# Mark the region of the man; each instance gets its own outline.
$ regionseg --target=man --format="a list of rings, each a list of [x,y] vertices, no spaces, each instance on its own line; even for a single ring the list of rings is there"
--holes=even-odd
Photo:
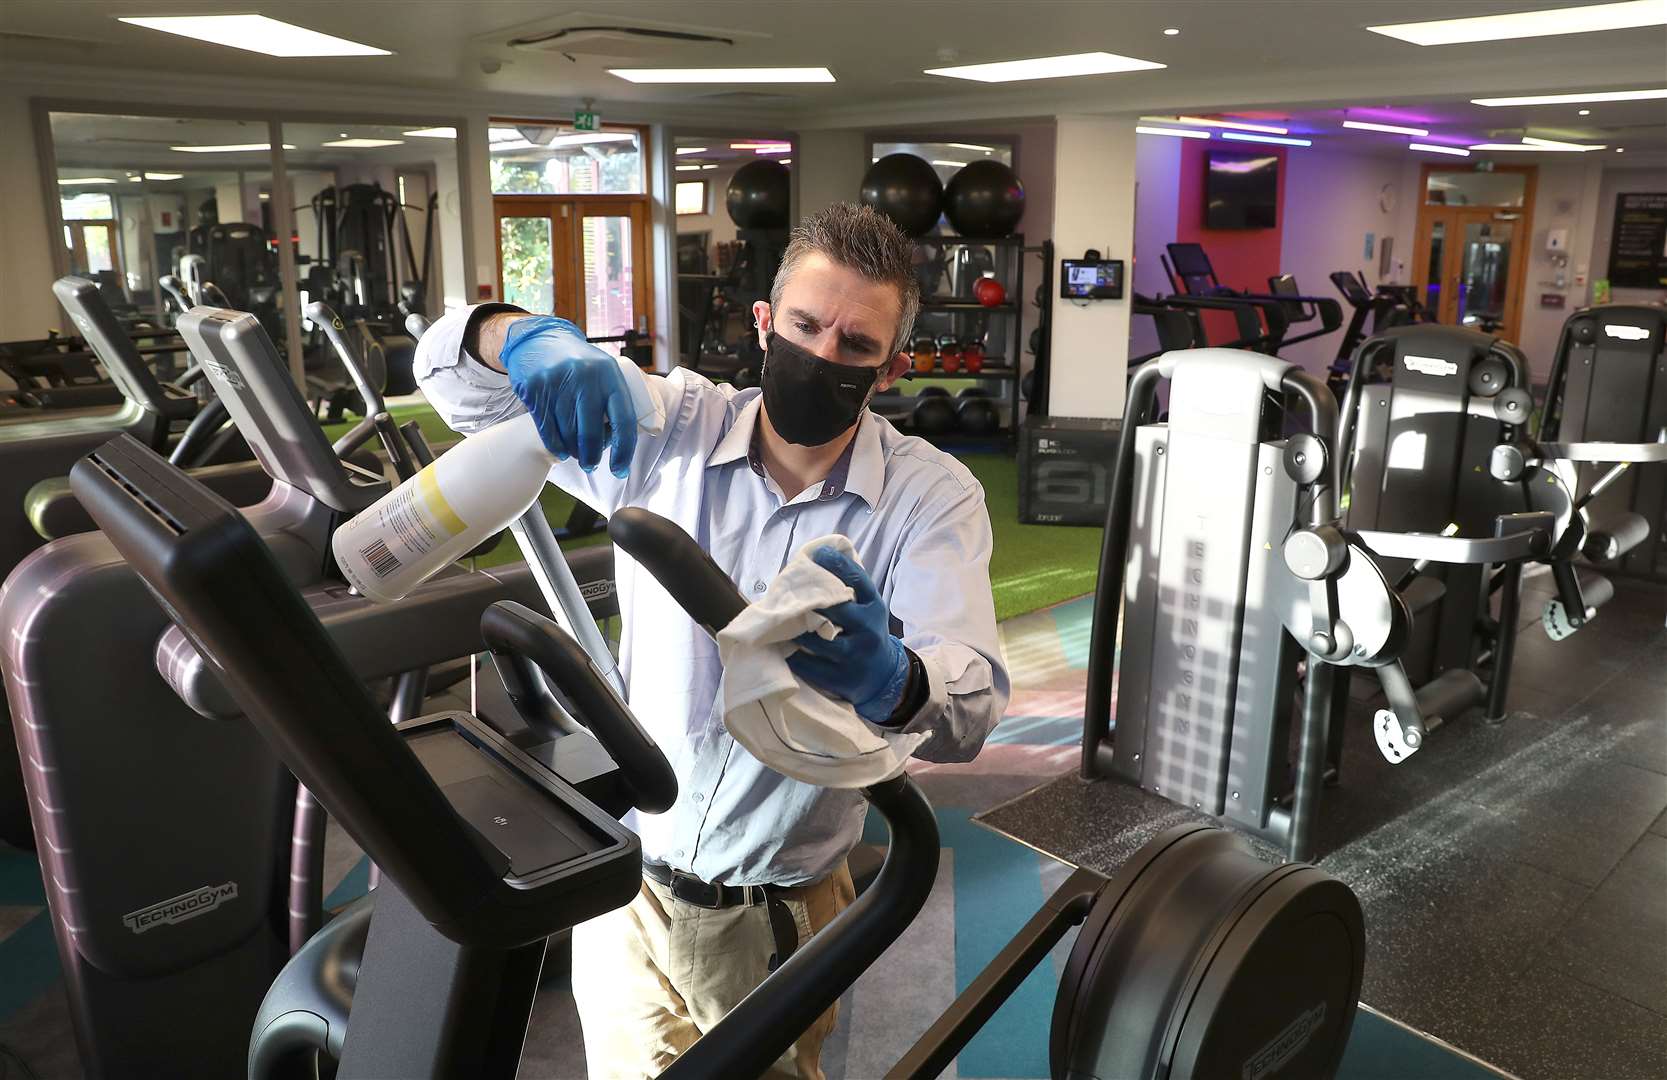
[[[918,755],[933,761],[971,760],[1004,710],[1010,686],[1000,655],[988,574],[992,537],[982,490],[964,465],[920,439],[904,436],[865,406],[909,367],[903,352],[920,302],[910,241],[888,220],[868,208],[839,203],[795,228],[770,296],[753,309],[765,360],[759,390],[718,386],[683,368],[664,378],[643,373],[588,344],[569,322],[494,304],[449,314],[422,337],[414,367],[425,394],[452,427],[470,433],[530,409],[547,448],[559,458],[550,480],[605,514],[632,504],[666,515],[690,532],[747,595],[759,595],[801,546],[823,535],[849,536],[862,565],[824,548],[815,559],[853,588],[855,600],[823,611],[841,630],[831,642],[809,635],[788,662],[802,680],[841,700],[879,728],[928,733]],[[630,820],[642,839],[645,885],[634,903],[575,929],[572,978],[592,1078],[655,1076],[854,898],[845,857],[860,835],[864,804],[856,793],[818,788],[781,777],[737,747],[722,725],[717,648],[652,578],[621,557],[617,582],[623,617],[621,661],[633,710],[666,754],[679,778],[679,800],[666,814]],[[776,1064],[771,1076],[820,1078],[819,1051],[836,1018],[831,1009]],[[661,431],[639,434],[630,404],[630,380],[643,380],[664,407]]]

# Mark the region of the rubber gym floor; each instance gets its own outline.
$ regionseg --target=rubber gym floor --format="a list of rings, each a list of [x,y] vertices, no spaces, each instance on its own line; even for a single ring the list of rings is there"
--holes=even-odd
[[[1592,625],[1568,642],[1550,643],[1535,624],[1524,627],[1509,720],[1496,728],[1465,719],[1437,731],[1426,751],[1396,769],[1383,764],[1365,733],[1370,703],[1358,700],[1340,788],[1327,790],[1321,837],[1323,865],[1356,888],[1368,913],[1369,951],[1365,989],[1341,1075],[1351,1080],[1515,1076],[1603,1080],[1667,1076],[1667,780],[1667,588],[1622,580],[1618,596]],[[1182,810],[1106,784],[1085,785],[1074,777],[1088,651],[1089,603],[1075,598],[1092,587],[1099,530],[1018,526],[1013,459],[973,454],[964,459],[985,484],[997,543],[992,575],[1015,690],[1006,716],[975,763],[919,766],[912,770],[935,807],[944,843],[938,885],[922,917],[846,997],[823,1063],[831,1080],[879,1077],[1063,879],[1068,868],[1030,846],[1103,869]],[[0,1077],[69,1078],[79,1074],[34,858],[0,851]],[[950,1077],[1045,1078],[1052,997],[1069,937],[960,1056]],[[577,1021],[564,979],[557,977],[540,994],[521,1075],[553,1079],[585,1075]],[[362,893],[369,869],[349,843],[333,832],[330,853],[335,904]],[[1525,585],[1524,622],[1535,620],[1550,580],[1536,576]],[[568,509],[557,495],[545,504],[559,522]],[[883,842],[883,827],[871,821],[870,842]]]

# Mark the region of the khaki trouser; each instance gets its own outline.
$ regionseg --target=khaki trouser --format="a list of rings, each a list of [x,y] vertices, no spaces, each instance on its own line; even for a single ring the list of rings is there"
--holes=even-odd
[[[573,990],[582,1024],[590,1080],[632,1080],[656,1076],[766,978],[774,944],[765,904],[711,910],[679,901],[661,884],[645,879],[639,895],[628,905],[574,928],[572,942]],[[829,877],[783,894],[796,923],[801,946],[853,902],[854,892],[848,868],[843,864]],[[819,1059],[823,1042],[836,1026],[837,1006],[826,1011],[774,1064],[766,1077],[823,1080]]]

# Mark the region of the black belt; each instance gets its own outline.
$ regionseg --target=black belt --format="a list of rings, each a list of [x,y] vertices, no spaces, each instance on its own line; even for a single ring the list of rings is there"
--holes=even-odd
[[[768,966],[772,972],[797,950],[798,944],[798,927],[784,901],[785,895],[797,888],[772,884],[739,886],[710,883],[691,875],[660,864],[643,862],[643,875],[668,888],[674,898],[692,905],[714,910],[742,906],[765,905],[770,923],[775,949]]]

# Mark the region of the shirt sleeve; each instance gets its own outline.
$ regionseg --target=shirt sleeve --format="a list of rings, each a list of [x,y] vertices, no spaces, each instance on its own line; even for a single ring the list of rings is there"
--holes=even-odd
[[[464,347],[472,321],[497,312],[522,313],[522,309],[506,304],[487,304],[453,310],[432,324],[418,342],[412,372],[424,397],[451,429],[468,436],[527,411],[510,385],[508,375],[485,365]],[[646,400],[658,413],[657,431],[639,428],[636,451],[626,479],[616,478],[606,466],[586,474],[572,458],[552,465],[549,481],[605,516],[630,503],[634,493],[669,443],[687,426],[689,398],[686,380],[644,373],[635,363],[621,357],[619,367],[631,386],[634,401]]]
[[[1005,712],[1011,688],[1000,646],[989,575],[993,536],[981,489],[975,484],[922,514],[908,528],[897,559],[887,576],[889,611],[902,625],[901,641],[920,658],[928,684],[926,701],[899,730],[929,733],[915,755],[937,763],[972,760]]]

